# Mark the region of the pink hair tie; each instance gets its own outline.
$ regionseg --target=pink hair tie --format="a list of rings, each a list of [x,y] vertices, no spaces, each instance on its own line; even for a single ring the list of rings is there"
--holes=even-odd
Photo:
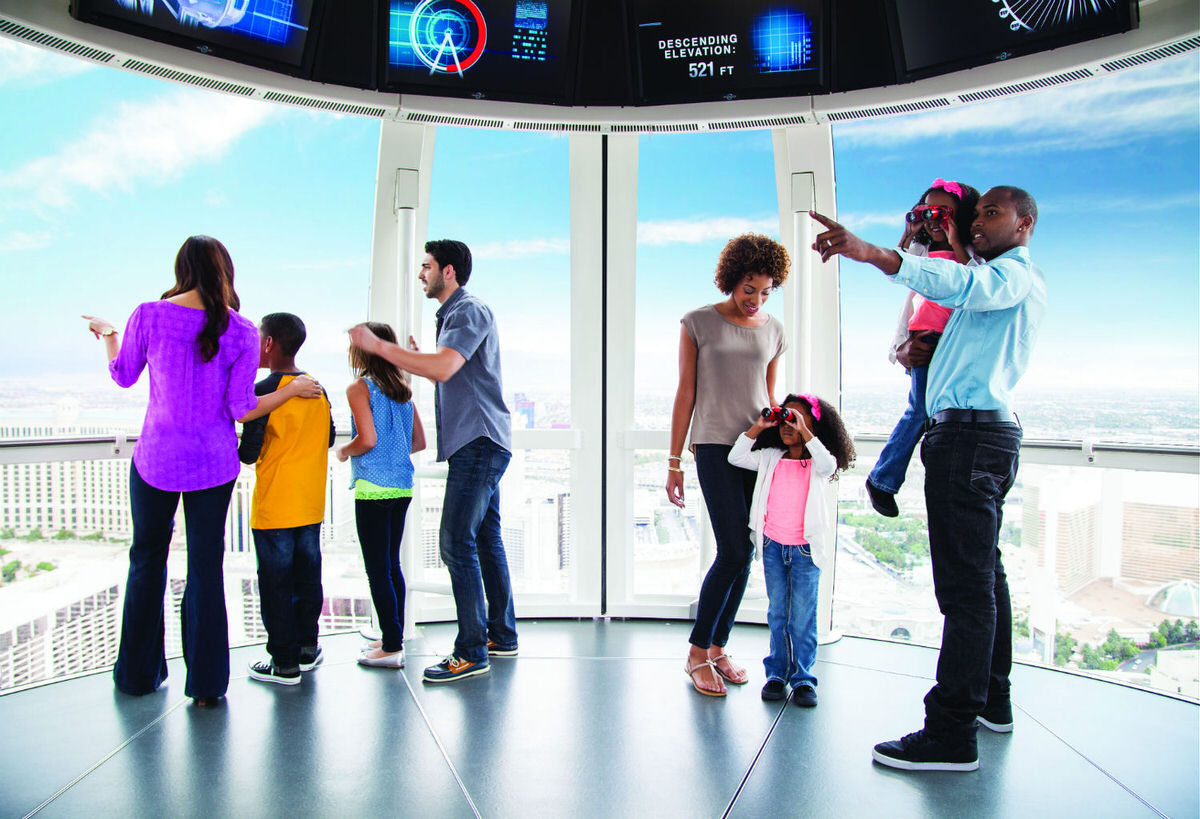
[[[814,395],[808,394],[800,394],[798,397],[806,401],[811,406],[811,416],[815,421],[819,421],[821,417],[821,413],[818,400]]]
[[[940,188],[955,196],[961,201],[963,197],[963,192],[959,183],[953,181],[949,181],[939,178],[934,180],[931,186],[933,188]]]

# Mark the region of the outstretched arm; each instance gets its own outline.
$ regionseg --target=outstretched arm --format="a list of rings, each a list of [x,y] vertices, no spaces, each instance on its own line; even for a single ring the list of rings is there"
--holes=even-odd
[[[820,254],[823,263],[836,255],[841,255],[856,261],[872,264],[888,275],[894,275],[899,271],[901,259],[896,250],[886,249],[866,242],[836,222],[814,211],[809,211],[810,217],[821,224],[826,229],[817,236],[811,248]]]

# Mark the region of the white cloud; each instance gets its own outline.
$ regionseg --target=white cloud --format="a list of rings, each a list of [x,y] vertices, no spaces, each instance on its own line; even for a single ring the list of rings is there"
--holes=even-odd
[[[570,239],[558,237],[551,238],[511,240],[483,244],[472,250],[473,258],[486,259],[509,259],[548,255],[565,255],[569,253],[570,247]]]
[[[9,84],[39,85],[75,75],[97,68],[97,65],[79,58],[64,56],[48,50],[28,45],[0,37],[0,85]]]
[[[53,154],[35,158],[0,178],[0,190],[9,201],[31,201],[60,209],[70,205],[80,190],[103,192],[113,189],[129,190],[138,181],[159,182],[176,177],[189,167],[219,158],[245,134],[264,123],[277,109],[273,106],[254,101],[180,88],[165,96],[146,102],[122,104],[110,115],[94,121],[88,130]]]
[[[896,227],[898,231],[903,227],[904,213],[897,210],[897,212],[852,213],[839,214],[839,223],[853,232],[859,232],[876,227]]]
[[[967,133],[987,133],[1004,143],[1007,150],[1096,148],[1124,143],[1151,135],[1194,132],[1197,124],[1197,58],[1191,56],[1123,73],[1013,97],[932,112],[853,123],[835,127],[838,138],[850,144],[894,147],[935,137],[952,137]]]
[[[773,235],[777,233],[779,225],[777,216],[756,218],[732,217],[715,217],[704,219],[676,219],[639,222],[637,228],[638,243],[645,245],[694,244],[717,240],[723,241],[742,233],[751,232]]]
[[[49,246],[55,237],[50,231],[37,231],[33,232],[16,231],[0,237],[0,251],[22,251],[39,249]]]

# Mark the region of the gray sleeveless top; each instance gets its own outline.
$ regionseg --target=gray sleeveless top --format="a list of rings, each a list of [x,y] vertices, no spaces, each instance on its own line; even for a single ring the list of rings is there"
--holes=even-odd
[[[698,349],[696,369],[696,395],[690,434],[690,445],[711,443],[731,446],[739,434],[748,430],[769,400],[766,387],[766,366],[786,350],[786,340],[782,322],[770,316],[767,323],[757,328],[741,327],[722,317],[712,304],[686,313],[681,322]]]

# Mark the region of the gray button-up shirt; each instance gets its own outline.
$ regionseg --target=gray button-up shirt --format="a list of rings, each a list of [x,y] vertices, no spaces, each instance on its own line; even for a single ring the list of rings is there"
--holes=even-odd
[[[435,385],[435,411],[437,427],[437,461],[445,461],[466,444],[480,437],[485,437],[511,452],[511,423],[509,410],[503,400],[499,341],[494,316],[489,307],[460,286],[437,311],[437,346],[454,349],[464,357],[465,363],[453,377]]]

